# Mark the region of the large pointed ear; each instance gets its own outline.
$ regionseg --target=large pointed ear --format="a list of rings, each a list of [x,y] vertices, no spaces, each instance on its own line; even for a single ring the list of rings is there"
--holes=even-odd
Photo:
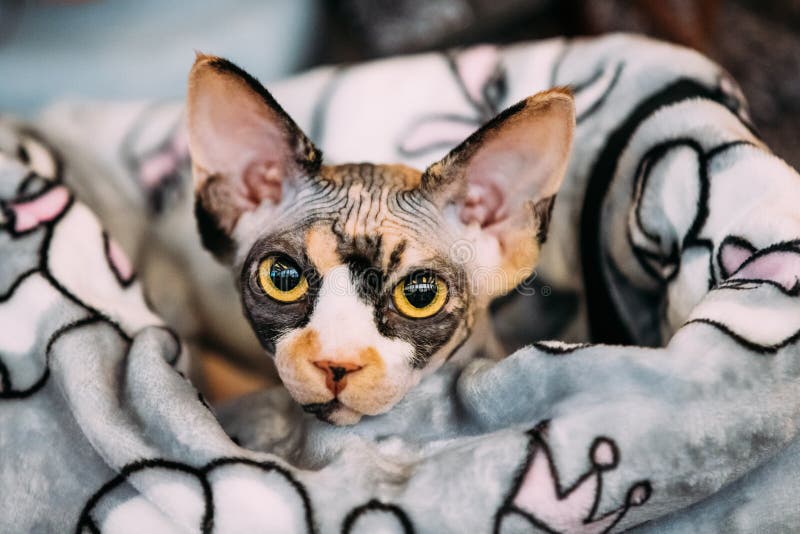
[[[236,247],[233,231],[242,215],[265,204],[276,206],[299,176],[317,173],[321,162],[321,154],[265,88],[254,78],[227,60],[198,54],[189,76],[187,111],[188,135],[195,185],[197,221],[204,245],[223,261],[229,260]]]
[[[440,161],[429,167],[424,173],[421,186],[443,209],[455,214],[477,249],[476,259],[487,280],[481,280],[481,292],[491,297],[507,293],[531,274],[538,260],[539,248],[545,239],[554,199],[566,171],[575,127],[575,113],[572,95],[568,89],[554,89],[531,96],[507,109],[477,131]]]

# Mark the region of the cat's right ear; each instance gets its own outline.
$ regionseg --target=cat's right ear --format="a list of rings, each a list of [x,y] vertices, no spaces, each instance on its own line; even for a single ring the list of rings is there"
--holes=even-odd
[[[222,261],[230,261],[236,246],[234,230],[241,216],[264,205],[276,206],[297,177],[316,173],[321,163],[321,153],[262,85],[254,78],[235,65],[224,59],[198,54],[189,76],[187,107],[188,134],[194,179],[196,200],[195,210],[203,244]]]

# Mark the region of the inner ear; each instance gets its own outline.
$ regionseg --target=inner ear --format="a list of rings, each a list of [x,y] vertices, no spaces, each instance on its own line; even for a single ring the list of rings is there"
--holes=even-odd
[[[226,60],[212,56],[198,55],[189,77],[187,112],[188,135],[196,192],[205,223],[202,227],[217,234],[214,242],[225,236],[230,240],[234,227],[244,212],[254,210],[264,204],[277,205],[284,197],[286,188],[299,177],[317,172],[321,161],[321,154],[269,93],[256,79]]]
[[[476,264],[499,276],[490,276],[492,283],[478,288],[478,292],[491,298],[508,292],[530,275],[538,261],[540,245],[545,240],[554,198],[566,172],[575,124],[574,106],[571,93],[564,89],[554,89],[530,97],[507,109],[468,138],[439,162],[428,168],[423,175],[421,189],[443,208],[454,207],[459,220],[477,247]]]
[[[200,181],[213,174],[222,174],[237,177],[250,176],[249,184],[257,185],[259,175],[266,175],[259,169],[273,169],[276,175],[284,171],[283,167],[291,160],[290,148],[286,130],[281,127],[281,119],[277,112],[271,109],[263,97],[253,90],[245,80],[223,60],[215,58],[199,57],[191,73],[188,106],[189,141],[193,159]]]
[[[554,89],[528,98],[509,108],[474,133],[441,161],[429,167],[423,178],[423,185],[444,201],[456,204],[460,219],[466,225],[476,224],[485,230],[503,231],[504,227],[529,214],[549,214],[549,205],[544,206],[557,192],[564,175],[570,151],[574,127],[574,109],[571,94],[565,89]]]

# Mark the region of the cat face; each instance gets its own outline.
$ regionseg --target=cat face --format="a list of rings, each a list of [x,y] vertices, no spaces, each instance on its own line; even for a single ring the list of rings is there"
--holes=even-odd
[[[323,166],[321,154],[260,83],[227,61],[199,55],[190,75],[188,106],[189,141],[196,187],[196,214],[204,245],[234,270],[247,318],[266,349],[275,356],[278,371],[289,392],[307,410],[335,424],[354,424],[364,415],[382,414],[399,401],[425,374],[435,371],[469,339],[474,323],[494,297],[507,293],[533,272],[553,201],[565,171],[574,127],[574,111],[570,94],[562,89],[534,95],[508,109],[423,173],[402,165],[356,164]]]

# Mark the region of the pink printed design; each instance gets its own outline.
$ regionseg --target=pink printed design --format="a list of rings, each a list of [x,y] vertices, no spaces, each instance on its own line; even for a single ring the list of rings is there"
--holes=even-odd
[[[497,114],[502,108],[502,103],[506,95],[506,81],[499,48],[489,45],[480,45],[449,54],[447,58],[452,72],[472,111],[464,114],[446,113],[424,117],[411,124],[401,136],[398,145],[398,151],[407,156],[419,155],[435,150],[448,150],[456,146],[479,127]]]
[[[736,272],[732,279],[756,279],[772,281],[788,292],[795,292],[800,285],[800,250],[790,251],[777,251],[755,258]]]
[[[749,243],[742,239],[724,241],[720,249],[719,258],[720,267],[723,278],[727,278],[738,270],[744,262],[754,254],[755,250]]]
[[[728,281],[727,285],[737,284],[743,281],[765,281],[775,284],[787,293],[800,294],[800,242],[790,242],[779,244],[757,251],[743,240],[724,241],[719,253],[719,260],[721,271]]]
[[[173,200],[181,194],[182,187],[188,178],[190,158],[188,147],[188,136],[184,121],[171,119],[169,128],[164,127],[163,114],[171,112],[158,104],[146,109],[136,120],[122,141],[120,152],[131,177],[142,190],[151,212],[158,214],[165,212]]]
[[[106,256],[110,267],[116,278],[123,287],[127,287],[134,280],[134,272],[133,267],[128,257],[124,251],[115,240],[104,233],[105,249]]]
[[[13,216],[13,232],[19,234],[31,231],[44,223],[53,221],[63,213],[69,204],[71,196],[65,186],[54,186],[33,199],[11,203],[6,207]]]
[[[182,125],[172,137],[162,146],[142,159],[139,166],[139,177],[140,183],[149,189],[156,188],[163,182],[179,173],[181,168],[189,159],[188,143],[185,129]]]
[[[584,534],[596,534],[608,532],[618,523],[631,508],[640,506],[647,502],[651,494],[651,487],[649,481],[638,481],[629,487],[623,505],[597,517],[599,501],[602,491],[602,473],[615,469],[619,461],[619,453],[613,441],[604,437],[598,437],[591,446],[589,456],[591,467],[571,486],[562,490],[561,485],[550,450],[542,438],[540,431],[535,430],[530,433],[532,437],[527,461],[521,476],[517,480],[509,498],[496,516],[496,532],[500,532],[503,520],[506,516],[516,514],[523,517],[534,526],[549,532],[558,532]]]

